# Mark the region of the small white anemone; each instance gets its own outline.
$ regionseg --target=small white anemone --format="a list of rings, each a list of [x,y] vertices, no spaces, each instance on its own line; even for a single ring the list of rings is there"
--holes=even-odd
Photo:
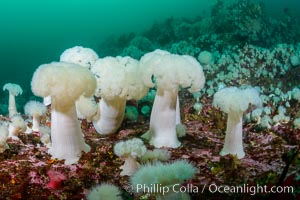
[[[299,129],[300,127],[300,118],[295,118],[293,122],[294,128]]]
[[[169,160],[171,158],[171,154],[168,150],[162,149],[155,149],[153,150],[147,150],[145,154],[140,158],[141,162],[145,163],[148,162],[165,161]]]
[[[40,139],[43,144],[47,147],[50,148],[51,146],[51,139],[50,135],[51,133],[51,129],[49,127],[45,126],[41,126],[40,129],[41,138]]]
[[[21,132],[25,132],[27,127],[24,120],[21,116],[22,115],[15,114],[17,115],[15,115],[11,117],[8,129],[9,131],[9,137],[10,137],[15,140],[19,140],[18,135]]]
[[[175,193],[173,189],[175,184],[178,184],[178,186],[185,181],[193,177],[196,172],[196,168],[191,164],[187,161],[183,160],[178,160],[171,163],[165,163],[157,162],[153,164],[149,163],[139,168],[137,172],[132,176],[130,181],[133,189],[137,193],[142,193],[146,191],[139,189],[138,185],[144,185],[144,187],[153,187],[153,185],[158,185],[162,188],[163,187],[170,187],[168,191],[156,190],[156,199],[182,199],[180,195],[184,195],[181,192]],[[186,198],[189,196],[185,196]],[[189,194],[184,193],[187,195]]]
[[[152,109],[150,119],[150,124],[149,131],[146,132],[146,135],[151,135],[150,144],[154,145],[156,148],[165,147],[176,148],[180,146],[181,144],[177,136],[178,132],[177,125],[181,124],[180,113],[180,108],[178,94],[179,88],[188,88],[188,91],[192,93],[198,92],[203,88],[205,81],[204,73],[200,64],[193,56],[170,54],[169,52],[158,49],[154,51],[146,54],[140,59],[140,72],[139,76],[142,78],[144,85],[150,88],[155,86],[157,90]],[[181,125],[180,130],[185,129]]]
[[[260,125],[262,128],[266,128],[270,129],[272,125],[273,121],[270,117],[269,115],[264,115],[261,119]]]
[[[15,100],[15,96],[21,95],[23,91],[21,87],[17,84],[11,83],[6,83],[3,87],[3,91],[6,90],[10,91],[9,92],[9,108],[8,106],[9,113],[9,117],[11,117],[16,114],[18,113],[17,110]]]
[[[91,69],[97,80],[97,88],[95,94],[96,97],[101,97],[99,104],[99,110],[101,113],[93,122],[94,128],[99,134],[106,135],[115,133],[120,126],[124,118],[125,113],[126,101],[131,99],[138,100],[145,96],[148,92],[148,88],[144,86],[144,85],[138,73],[140,67],[139,65],[139,61],[132,58],[128,56],[124,57],[116,56],[118,57],[107,57],[99,59],[95,63]]]
[[[243,146],[242,133],[243,128],[242,127],[243,119],[242,121],[243,114],[248,108],[250,104],[254,106],[260,107],[262,106],[262,102],[258,92],[255,88],[240,89],[236,87],[228,87],[223,89],[222,89],[215,93],[213,100],[213,105],[220,108],[223,112],[228,113],[225,141],[222,151],[221,150],[220,155],[235,154],[239,158],[243,158],[245,154]]]
[[[98,185],[91,189],[87,194],[87,200],[122,200],[121,193],[118,187],[115,186],[111,184],[105,183],[100,184],[102,185]]]
[[[95,62],[98,58],[98,57],[97,53],[93,50],[89,48],[87,48],[80,46],[76,46],[65,50],[61,55],[60,57],[60,61],[65,62],[77,64],[81,66],[86,67],[90,69],[91,67]]]
[[[93,95],[96,87],[96,80],[92,73],[86,68],[75,64],[64,62],[53,62],[48,64],[44,64],[38,67],[34,73],[31,83],[32,92],[37,96],[44,97],[51,96],[52,101],[51,108],[51,139],[52,145],[48,152],[52,155],[52,158],[56,158],[61,160],[65,159],[65,164],[73,164],[77,163],[83,152],[90,152],[90,146],[86,144],[83,135],[76,113],[75,101],[82,95],[88,97]]]
[[[37,101],[30,101],[26,103],[24,107],[25,114],[31,117],[32,117],[32,131],[37,132],[39,131],[40,123],[40,117],[44,115],[46,115],[45,114],[47,110],[46,106],[42,103]]]
[[[263,112],[263,108],[257,108],[253,110],[251,114],[251,118],[253,122],[254,121],[258,123],[256,124],[260,124],[261,120],[261,117]]]
[[[296,66],[300,65],[300,60],[299,56],[295,55],[294,55],[290,57],[290,62],[293,67],[298,67]]]
[[[139,164],[136,160],[136,158],[138,158],[142,156],[146,153],[146,148],[142,140],[138,138],[133,138],[133,139],[116,143],[114,147],[114,154],[125,159],[125,163],[120,167],[122,171],[120,175],[123,176],[127,175],[130,176],[139,168]]]
[[[8,130],[5,126],[1,125],[0,126],[0,153],[2,153],[7,149],[9,149],[9,147],[6,141],[7,141],[8,135],[9,134]]]
[[[76,102],[76,107],[77,115],[79,119],[87,119],[88,123],[89,122],[93,121],[94,117],[97,116],[98,109],[98,105],[95,100],[93,96],[92,97],[88,97],[80,96],[78,100]]]
[[[300,101],[300,89],[296,87],[294,89],[293,87],[292,94],[292,98],[298,101],[299,103]]]
[[[277,110],[277,112],[278,114],[272,117],[274,118],[272,120],[277,124],[273,125],[276,126],[283,123],[288,123],[290,121],[290,117],[286,115],[286,108],[283,106],[279,106]]]
[[[201,65],[207,66],[208,65],[212,62],[213,58],[212,54],[210,52],[206,51],[203,51],[199,53],[198,58],[199,61]]]

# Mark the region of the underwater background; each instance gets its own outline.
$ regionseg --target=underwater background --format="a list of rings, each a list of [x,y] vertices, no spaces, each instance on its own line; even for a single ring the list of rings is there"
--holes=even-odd
[[[93,48],[98,54],[103,55],[108,53],[102,51],[100,44],[110,36],[114,36],[118,37],[125,33],[133,33],[138,34],[149,29],[154,22],[162,22],[170,17],[179,18],[183,17],[189,19],[211,15],[211,8],[216,2],[216,0],[207,1],[203,0],[95,0],[45,0],[41,1],[37,0],[1,0],[0,5],[0,22],[1,26],[0,37],[1,51],[0,55],[1,63],[0,85],[10,82],[18,83],[22,86],[26,93],[30,89],[29,84],[34,70],[41,64],[51,62],[59,59],[59,55],[66,49],[78,45]],[[296,0],[289,0],[285,1],[277,0],[264,0],[263,2],[267,9],[267,13],[271,16],[282,17],[284,8],[288,8],[295,18],[300,18],[300,3]],[[229,3],[234,1],[223,1]],[[283,30],[288,32],[293,30]]]
[[[299,180],[300,174],[300,78],[300,0],[99,0],[0,0],[0,57],[1,61],[0,88],[6,83],[18,83],[23,89],[23,94],[16,97],[17,111],[24,114],[24,105],[30,100],[42,100],[32,94],[30,85],[34,71],[42,64],[58,61],[65,50],[77,46],[91,48],[102,58],[106,56],[129,56],[138,60],[146,53],[159,49],[165,50],[173,54],[190,55],[197,59],[202,66],[205,75],[206,83],[201,91],[191,94],[185,89],[179,91],[182,121],[186,127],[186,135],[180,139],[183,145],[179,148],[169,149],[169,160],[185,159],[192,163],[199,170],[190,183],[201,187],[213,183],[219,185],[227,184],[232,185],[249,184],[294,186],[295,192],[288,194],[288,198],[273,198],[272,194],[258,194],[258,198],[253,198],[252,194],[246,198],[241,194],[232,195],[214,194],[209,192],[191,194],[191,200],[200,198],[211,199],[298,199],[300,192]],[[117,170],[123,161],[114,155],[113,144],[122,140],[138,137],[148,129],[151,110],[156,90],[152,88],[140,101],[127,101],[125,118],[117,133],[105,138],[98,134],[89,120],[80,120],[82,130],[92,151],[83,155],[78,165],[66,166],[62,161],[51,158],[40,134],[31,134],[19,133],[20,140],[8,139],[9,148],[0,155],[0,198],[23,199],[59,199],[83,199],[89,189],[99,182],[108,181],[118,185],[128,200],[135,198],[129,185],[128,177],[122,177]],[[263,104],[259,109],[251,105],[245,112],[243,118],[243,128],[246,157],[242,159],[232,156],[219,156],[224,140],[226,126],[226,116],[213,102],[214,95],[222,88],[234,86],[244,89],[250,86],[259,94]],[[0,119],[8,125],[12,120],[7,116],[8,105],[8,92],[0,90]],[[52,168],[63,177],[57,188],[50,188]],[[43,127],[51,127],[49,106],[46,114],[41,120]],[[30,117],[22,115],[30,126]],[[147,199],[147,195],[142,195],[140,199]],[[237,101],[237,97],[232,97],[233,101]],[[147,148],[154,149],[148,143]]]
[[[138,0],[61,0],[4,0],[0,2],[0,20],[1,28],[0,37],[1,51],[0,56],[2,63],[1,79],[0,86],[7,82],[15,82],[20,84],[23,88],[28,90],[30,81],[34,70],[41,64],[58,60],[60,54],[66,49],[78,45],[92,48],[99,53],[102,53],[99,44],[110,35],[118,36],[124,33],[133,32],[139,32],[148,29],[154,21],[162,21],[169,17],[194,17],[204,12],[203,7],[207,7],[206,3],[196,0],[189,0],[188,2],[183,0],[170,0],[158,1],[146,0],[142,1]]]

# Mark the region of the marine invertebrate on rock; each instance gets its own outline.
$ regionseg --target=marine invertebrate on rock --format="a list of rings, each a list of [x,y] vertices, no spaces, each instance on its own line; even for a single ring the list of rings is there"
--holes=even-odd
[[[10,137],[15,140],[19,140],[18,135],[21,131],[22,132],[26,131],[26,127],[27,127],[24,120],[21,115],[17,114],[16,114],[11,117],[10,122],[8,127],[9,133],[9,137]]]
[[[220,108],[224,112],[228,114],[225,141],[223,148],[220,153],[220,155],[235,154],[239,158],[243,158],[245,155],[243,146],[242,135],[242,130],[243,122],[242,120],[243,114],[248,108],[250,104],[258,107],[262,105],[262,101],[261,100],[258,92],[254,88],[240,89],[236,87],[228,87],[222,89],[215,93],[213,100],[213,105]]]
[[[8,135],[9,134],[8,130],[5,126],[1,125],[0,126],[0,153],[2,153],[7,149],[9,149],[9,147],[6,141],[7,141]]]
[[[300,118],[295,118],[293,122],[294,128],[299,129],[300,127]]]
[[[93,50],[92,49],[80,46],[77,46],[67,49],[61,54],[60,59],[61,62],[65,62],[77,64],[81,66],[86,67],[90,69],[93,64],[95,63],[98,58],[98,57],[97,53]]]
[[[294,88],[293,88],[291,92],[292,96],[293,99],[299,102],[300,102],[300,89],[296,87]]]
[[[7,83],[3,86],[3,90],[8,90],[9,94],[9,105],[8,109],[9,113],[9,117],[11,117],[16,114],[18,113],[17,110],[15,100],[15,96],[21,95],[23,91],[21,87],[17,84],[11,83]]]
[[[294,55],[290,57],[290,62],[293,67],[296,67],[300,65],[300,60],[299,56],[295,55]]]
[[[89,191],[86,196],[87,200],[122,200],[121,193],[121,192],[118,187],[108,183],[103,183],[101,184],[96,186]]]
[[[91,69],[95,76],[97,80],[97,90],[94,96],[101,97],[99,104],[99,115],[94,118],[93,124],[97,132],[104,135],[111,134],[115,132],[120,126],[123,120],[125,111],[126,100],[134,99],[138,100],[147,94],[148,88],[143,85],[141,80],[138,74],[138,61],[130,57],[121,57],[106,57],[102,59],[98,59]]]
[[[269,129],[273,126],[271,126],[273,122],[269,115],[264,115],[261,119],[260,126],[263,128],[267,128]]]
[[[60,60],[61,62],[65,62],[77,64],[81,66],[86,67],[89,69],[91,68],[91,67],[95,62],[98,58],[98,57],[97,53],[93,50],[89,48],[87,48],[80,46],[76,46],[65,50],[60,56]],[[47,106],[51,104],[51,97],[49,96],[43,98],[43,104]]]
[[[89,122],[93,121],[93,118],[97,115],[98,109],[98,105],[95,100],[93,96],[92,97],[88,97],[80,96],[78,100],[77,100],[75,104],[76,104],[76,109],[78,118],[83,119],[87,119],[88,123]]]
[[[56,190],[60,189],[62,185],[62,181],[66,180],[66,175],[59,171],[53,170],[55,169],[50,169],[47,173],[50,180],[48,184],[47,183],[47,188],[51,190]]]
[[[176,128],[180,123],[180,118],[178,94],[179,87],[186,88],[192,93],[198,91],[203,87],[205,80],[204,74],[201,65],[193,57],[185,55],[182,56],[168,53],[170,52],[160,50],[156,50],[146,54],[140,59],[140,75],[145,85],[150,88],[156,86],[157,90],[151,113],[150,122],[150,128],[148,133],[151,137],[150,143],[158,148],[163,146],[175,148],[181,145],[177,137]]]
[[[148,164],[141,166],[135,174],[131,177],[130,181],[132,185],[134,192],[139,193],[151,193],[155,195],[157,199],[164,199],[168,200],[177,199],[183,199],[188,198],[188,194],[179,191],[179,188],[184,181],[190,179],[194,176],[196,172],[196,168],[191,164],[184,160],[177,160],[172,163],[168,163],[162,164],[164,163],[157,162],[153,164]],[[161,189],[155,189],[150,191],[150,188],[155,188],[153,187]]]
[[[129,120],[130,121],[137,121],[139,116],[139,113],[137,107],[129,105],[127,107],[126,105],[125,112],[125,116],[124,118]]]
[[[40,117],[44,115],[46,113],[47,109],[45,105],[44,104],[37,101],[30,101],[26,103],[24,107],[25,114],[31,117],[32,117],[32,131],[37,132],[39,131],[40,121]]]
[[[87,97],[93,95],[96,87],[96,81],[94,76],[88,69],[72,63],[54,62],[53,63],[40,65],[34,73],[31,84],[32,91],[35,95],[43,97],[50,96],[52,100],[51,109],[51,136],[52,144],[49,152],[53,158],[64,159],[66,164],[70,164],[77,163],[83,151],[88,152],[91,148],[85,143],[78,119],[77,118],[75,106],[75,101],[82,95]]]
[[[146,148],[142,140],[137,138],[133,138],[133,139],[116,143],[114,147],[114,152],[116,155],[125,159],[125,163],[120,167],[123,171],[119,175],[123,176],[127,175],[130,176],[138,169],[139,165],[139,164],[136,160],[136,158],[138,158],[145,154],[147,149]]]
[[[40,139],[43,144],[47,147],[50,148],[51,146],[51,137],[50,139],[51,129],[49,127],[45,126],[41,126],[39,131],[41,135],[41,138]]]
[[[96,52],[92,49],[80,46],[76,46],[71,48],[67,49],[61,54],[60,59],[61,62],[66,62],[81,65],[79,66],[85,67],[89,69],[91,69],[91,67],[96,61],[99,58]],[[89,118],[86,120],[91,121],[92,117],[96,114],[97,108],[97,106],[94,100],[94,97],[80,97],[76,103],[76,108],[77,116],[82,119],[85,118]],[[84,113],[80,113],[80,111],[82,112]]]
[[[156,149],[152,150],[147,150],[145,154],[140,158],[140,161],[144,163],[148,162],[152,162],[153,163],[159,161],[166,161],[170,159],[171,155],[171,154],[168,150],[162,149]]]
[[[286,108],[283,106],[279,106],[277,112],[279,113],[275,115],[276,116],[273,116],[272,120],[277,124],[273,125],[276,126],[282,123],[288,123],[290,121],[290,117],[286,115]]]
[[[206,66],[207,66],[212,62],[213,58],[212,54],[210,52],[206,51],[202,51],[198,56],[198,59],[201,65]]]

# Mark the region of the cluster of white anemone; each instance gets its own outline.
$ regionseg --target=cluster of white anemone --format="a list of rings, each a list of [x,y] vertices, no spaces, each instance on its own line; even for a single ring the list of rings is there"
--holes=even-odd
[[[290,66],[298,65],[297,57],[284,53],[285,46],[280,46],[271,52],[248,45],[244,50],[240,51],[233,47],[236,53],[230,56],[228,52],[221,55],[215,52],[202,51],[198,57],[202,67],[194,57],[183,55],[176,55],[159,49],[146,54],[139,61],[129,57],[110,57],[100,58],[92,49],[76,46],[63,52],[59,61],[41,65],[34,73],[31,84],[33,93],[38,96],[47,98],[47,105],[51,102],[51,130],[39,126],[40,117],[46,113],[46,106],[41,103],[34,101],[28,102],[25,107],[25,113],[32,117],[32,131],[41,132],[42,139],[49,148],[49,152],[53,158],[64,159],[66,164],[72,164],[77,163],[82,153],[90,151],[90,147],[85,142],[78,118],[85,118],[94,125],[96,131],[100,134],[105,135],[115,133],[120,127],[124,117],[126,101],[131,99],[138,100],[145,96],[150,88],[155,87],[157,90],[151,114],[149,131],[147,136],[151,144],[158,148],[163,147],[175,148],[181,145],[177,137],[184,134],[185,130],[181,122],[178,92],[181,88],[187,88],[198,100],[194,107],[200,114],[203,106],[199,101],[201,94],[205,93],[209,96],[213,96],[213,105],[228,113],[227,127],[224,146],[220,155],[234,154],[241,158],[245,156],[242,139],[242,121],[243,114],[251,104],[259,107],[250,114],[250,118],[267,127],[274,123],[286,122],[290,120],[283,106],[278,106],[278,114],[271,119],[269,115],[272,111],[268,108],[261,107],[264,101],[273,101],[275,105],[283,98],[288,100],[292,99],[300,100],[300,92],[297,88],[285,94],[279,89],[281,85],[269,86],[274,96],[259,96],[259,91],[263,92],[266,88],[245,86],[240,89],[235,87],[225,87],[234,81],[250,76],[252,72],[244,66],[256,67],[262,59],[267,61],[253,75],[258,78],[263,77],[273,78],[275,74],[285,74]],[[182,177],[177,177],[176,181],[180,182],[191,177],[195,173],[195,169],[183,160],[167,165],[157,161],[167,161],[170,157],[169,151],[156,149],[152,151],[147,150],[142,140],[135,138],[131,140],[118,142],[114,147],[115,154],[125,160],[121,174],[132,176],[133,185],[138,180],[147,178],[147,185],[152,177],[144,177],[147,171],[153,171],[161,180],[170,171],[174,175],[173,170]],[[18,86],[7,84],[2,88],[9,91],[9,114],[11,121],[8,131],[1,131],[1,152],[9,147],[3,142],[7,136],[17,138],[17,132],[25,131],[24,120],[17,112],[14,97],[22,93],[22,89]],[[226,66],[226,71],[222,70],[204,86],[205,80],[202,66],[210,74]],[[270,65],[279,66],[269,73],[264,69]],[[300,120],[295,119],[294,123],[295,127],[300,127]],[[279,61],[276,57],[279,53],[285,60]],[[141,167],[136,158],[147,165]],[[185,168],[189,173],[179,173]],[[166,184],[172,184],[166,180],[162,180]],[[204,87],[203,93],[199,91]]]

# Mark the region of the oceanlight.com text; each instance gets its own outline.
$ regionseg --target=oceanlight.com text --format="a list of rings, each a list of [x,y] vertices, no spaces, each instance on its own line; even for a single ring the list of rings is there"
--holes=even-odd
[[[279,194],[290,194],[294,193],[294,186],[269,186],[253,185],[245,184],[237,186],[222,185],[210,184],[205,184],[203,187],[190,184],[184,186],[179,184],[176,184],[167,186],[160,184],[152,184],[148,185],[144,184],[137,184],[135,188],[130,187],[130,191],[136,191],[139,193],[161,194],[164,195],[170,192],[177,193],[195,193],[193,194],[211,192],[209,193],[238,194],[247,194],[251,195],[262,194],[272,194],[270,193]]]
[[[211,184],[209,185],[205,185],[202,191],[203,191],[206,189],[208,189],[210,193],[230,193],[235,194],[233,193],[240,194],[250,194],[250,195],[274,193],[286,193],[286,194],[290,193],[290,194],[294,192],[294,190],[293,186],[275,186],[267,187],[266,185],[262,186],[258,185],[252,185],[244,184],[239,186],[235,186],[221,185],[219,186],[215,184]]]

